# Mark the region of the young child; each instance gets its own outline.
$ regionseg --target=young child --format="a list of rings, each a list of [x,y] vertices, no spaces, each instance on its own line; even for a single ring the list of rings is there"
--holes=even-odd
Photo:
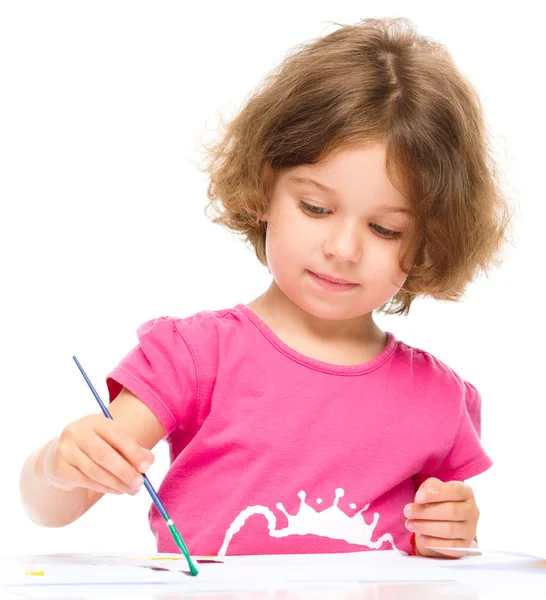
[[[258,88],[209,151],[206,169],[210,176],[209,194],[216,221],[244,236],[273,277],[269,289],[250,303],[182,318],[160,317],[138,328],[138,344],[107,377],[113,422],[96,413],[77,420],[28,458],[21,473],[21,496],[30,519],[47,526],[61,526],[76,520],[106,493],[136,493],[153,459],[152,448],[164,437],[170,446],[171,466],[158,492],[193,555],[331,553],[394,548],[409,554],[456,557],[475,540],[479,512],[470,487],[463,481],[488,469],[492,463],[480,443],[480,396],[477,390],[436,358],[385,333],[374,323],[373,310],[406,315],[418,295],[456,301],[479,271],[485,271],[497,260],[508,222],[508,209],[489,156],[486,129],[477,93],[457,69],[444,47],[418,34],[406,19],[368,20],[338,29],[297,49]],[[152,505],[149,519],[160,552],[177,551],[159,513]]]

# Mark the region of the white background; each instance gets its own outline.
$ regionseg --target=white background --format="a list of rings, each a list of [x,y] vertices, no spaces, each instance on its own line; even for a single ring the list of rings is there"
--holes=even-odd
[[[425,33],[443,42],[480,92],[508,190],[517,211],[514,242],[502,267],[476,282],[459,305],[418,300],[408,317],[379,317],[380,324],[408,343],[430,351],[478,387],[483,397],[483,442],[496,466],[473,482],[482,512],[479,535],[482,546],[521,548],[546,554],[546,519],[544,515],[545,406],[543,276],[546,205],[543,186],[545,129],[543,85],[544,33],[529,1],[505,6],[483,2],[305,1],[188,3],[99,0],[55,2],[4,1],[0,5],[0,235],[1,265],[0,446],[2,467],[0,553],[156,550],[147,522],[148,495],[105,498],[78,522],[62,529],[39,528],[27,519],[19,501],[18,478],[22,461],[32,449],[58,434],[67,423],[98,408],[71,358],[75,353],[105,399],[104,377],[135,343],[135,328],[147,319],[166,314],[180,316],[252,300],[269,284],[268,273],[238,239],[209,222],[204,215],[206,180],[196,167],[198,138],[213,133],[218,110],[231,115],[255,85],[295,44],[332,30],[331,21],[349,23],[371,16],[407,16]],[[168,465],[166,445],[157,446],[157,462],[148,475],[157,488]]]

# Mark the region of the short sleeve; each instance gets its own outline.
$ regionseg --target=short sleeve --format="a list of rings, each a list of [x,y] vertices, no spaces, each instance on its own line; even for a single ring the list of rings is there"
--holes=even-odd
[[[125,387],[151,409],[163,426],[168,436],[178,426],[183,428],[192,422],[192,417],[198,398],[198,382],[195,361],[191,350],[182,335],[175,319],[168,317],[162,317],[145,323],[137,329],[138,343],[108,375],[106,381],[111,402],[120,392]]]
[[[428,464],[422,473],[418,474],[416,478],[417,488],[429,477],[435,477],[443,481],[461,481],[475,476],[485,471],[492,466],[493,462],[482,447],[481,440],[481,398],[476,388],[467,382],[463,382],[463,396],[460,406],[459,422],[453,444],[442,461],[438,464]]]

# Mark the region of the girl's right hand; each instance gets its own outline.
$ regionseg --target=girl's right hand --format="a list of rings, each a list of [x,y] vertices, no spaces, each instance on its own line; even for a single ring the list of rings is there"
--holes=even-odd
[[[146,472],[154,460],[154,454],[149,450],[140,446],[130,434],[118,423],[100,414],[86,416],[68,425],[57,439],[52,440],[45,452],[42,465],[43,474],[48,482],[55,487],[67,491],[80,487],[90,489],[102,493],[120,494],[127,493],[134,495],[138,492],[143,482],[142,473]]]

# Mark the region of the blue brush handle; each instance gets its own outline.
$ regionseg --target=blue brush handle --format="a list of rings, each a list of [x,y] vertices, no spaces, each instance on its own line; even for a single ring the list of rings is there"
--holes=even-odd
[[[163,504],[146,475],[144,473],[143,478],[143,482],[159,512],[167,522],[170,518]],[[74,355],[73,358],[81,373],[98,403],[102,411],[106,417],[112,420],[113,419],[107,408],[99,396],[80,363]]]

